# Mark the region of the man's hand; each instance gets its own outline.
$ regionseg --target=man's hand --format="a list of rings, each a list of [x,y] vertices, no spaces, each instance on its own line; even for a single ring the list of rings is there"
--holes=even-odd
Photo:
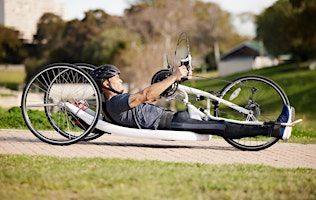
[[[182,78],[191,79],[192,77],[192,70],[190,67],[189,71],[186,66],[181,66],[177,68],[174,74],[176,76],[178,81],[182,79]]]
[[[191,69],[187,70],[186,66],[181,66],[176,69],[176,70],[172,75],[161,81],[151,85],[147,87],[139,92],[135,94],[130,95],[129,100],[128,100],[130,108],[136,107],[137,106],[142,103],[150,103],[155,101],[159,98],[161,93],[163,92],[175,82],[185,78],[189,80],[192,76],[192,71]]]

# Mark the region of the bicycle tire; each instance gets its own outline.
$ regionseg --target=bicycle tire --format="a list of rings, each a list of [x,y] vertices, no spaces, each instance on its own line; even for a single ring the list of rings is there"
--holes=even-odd
[[[273,81],[265,77],[256,75],[248,75],[236,79],[227,84],[220,92],[219,97],[230,101],[238,105],[252,109],[256,114],[256,119],[251,119],[250,122],[255,120],[267,122],[276,120],[281,112],[284,104],[289,105],[289,101],[287,96],[280,86]],[[280,139],[276,137],[270,137],[258,136],[256,137],[250,137],[238,139],[231,139],[224,137],[227,142],[233,146],[241,150],[256,151],[265,149],[271,146],[277,142]],[[246,121],[248,117],[235,110],[228,107],[223,104],[218,104],[213,114],[218,117],[223,117],[237,119]],[[251,95],[253,95],[253,102],[249,101]],[[232,94],[235,92],[236,97]]]
[[[93,79],[83,70],[74,65],[66,63],[54,63],[41,68],[27,83],[23,91],[21,102],[22,115],[27,126],[34,135],[41,140],[47,143],[57,145],[67,145],[75,143],[86,137],[94,128],[98,120],[100,114],[101,106],[100,92],[97,85]],[[74,100],[83,100],[81,99],[92,101],[94,102],[94,109],[96,113],[90,125],[86,129],[82,130],[72,124],[71,118],[69,116],[71,113],[66,109],[65,102],[71,102]],[[41,115],[44,110],[46,118],[44,117],[39,118],[34,113]],[[43,127],[44,124],[49,127]]]

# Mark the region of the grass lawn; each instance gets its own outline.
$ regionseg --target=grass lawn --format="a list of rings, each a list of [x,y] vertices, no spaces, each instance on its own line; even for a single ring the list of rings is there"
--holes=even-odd
[[[16,68],[13,67],[9,68],[0,68],[0,85],[3,85],[13,83],[19,84],[24,83],[26,75],[26,73],[24,69],[22,68]]]
[[[91,158],[64,158],[41,156],[0,155],[0,199],[125,199],[301,199],[316,199],[316,169],[286,169],[257,165],[216,165],[160,162],[156,161],[142,161],[111,159]]]

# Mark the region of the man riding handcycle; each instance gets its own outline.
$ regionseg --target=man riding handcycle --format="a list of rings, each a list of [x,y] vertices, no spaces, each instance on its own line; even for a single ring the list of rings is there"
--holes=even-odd
[[[56,63],[43,67],[29,80],[24,89],[21,101],[22,115],[27,125],[33,134],[41,140],[50,144],[63,145],[72,144],[82,140],[88,141],[99,137],[106,133],[123,136],[167,140],[177,140],[208,141],[213,134],[222,137],[229,143],[240,150],[261,150],[269,147],[274,144],[280,139],[286,141],[291,137],[292,126],[303,120],[294,120],[295,112],[283,90],[273,81],[265,77],[254,75],[243,76],[231,81],[225,81],[226,85],[218,92],[209,92],[180,84],[184,81],[192,78],[191,57],[189,44],[187,36],[185,40],[179,39],[177,46],[183,41],[187,43],[187,56],[180,60],[180,66],[171,67],[168,62],[168,69],[159,70],[153,77],[151,85],[136,93],[124,93],[123,82],[120,77],[121,72],[116,66],[108,64],[97,67],[88,64],[80,63],[76,64]],[[180,96],[188,111],[174,112],[152,104],[161,97],[174,98]],[[51,131],[43,130],[37,119],[32,113],[40,110],[44,111]],[[198,108],[190,102],[189,94],[194,96],[199,101],[204,99],[207,105],[202,108]],[[213,115],[209,112],[213,110]]]
[[[281,113],[276,121],[267,123],[263,125],[247,125],[228,122],[221,120],[214,120],[204,121],[190,118],[189,112],[183,111],[173,112],[161,107],[151,104],[160,98],[160,95],[171,86],[175,82],[185,79],[191,79],[192,69],[185,66],[178,67],[173,74],[163,80],[153,84],[134,94],[124,93],[123,82],[120,77],[120,70],[114,65],[107,64],[97,68],[91,72],[91,75],[98,85],[105,98],[105,102],[103,102],[102,108],[105,115],[112,123],[131,128],[148,129],[188,131],[192,131],[201,134],[210,134],[232,139],[237,139],[245,137],[254,137],[259,136],[276,137],[287,141],[291,137],[292,126],[282,126],[281,123],[292,123],[294,115],[294,109],[287,105],[284,105]],[[77,102],[76,106],[80,107],[80,103]]]

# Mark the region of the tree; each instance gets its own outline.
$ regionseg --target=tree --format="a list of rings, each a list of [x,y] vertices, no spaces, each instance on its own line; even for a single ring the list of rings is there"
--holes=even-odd
[[[127,29],[140,35],[144,45],[142,48],[136,48],[131,52],[124,52],[128,55],[137,53],[137,55],[133,56],[133,63],[128,62],[127,56],[120,54],[124,57],[122,59],[127,65],[131,64],[129,74],[135,74],[134,82],[141,87],[146,84],[150,83],[151,75],[158,70],[166,67],[166,55],[172,55],[170,50],[174,50],[176,46],[175,44],[178,36],[181,32],[189,30],[191,26],[189,25],[195,20],[191,13],[192,4],[190,0],[169,1],[165,0],[153,0],[151,1],[139,1],[130,8],[131,9],[126,10],[124,18],[124,23]],[[181,11],[186,10],[186,13]],[[133,71],[132,66],[135,66]]]
[[[50,13],[44,13],[42,17],[39,20],[37,24],[37,31],[33,39],[33,46],[31,54],[30,53],[31,56],[41,60],[45,63],[49,63],[51,59],[50,60],[51,52],[52,52],[63,45],[63,34],[66,24],[66,22],[64,21],[58,16],[54,14]]]
[[[71,21],[65,22],[58,16],[50,13],[46,13],[40,18],[36,35],[34,36],[34,40],[32,48],[33,53],[33,57],[28,58],[26,63],[27,67],[28,76],[32,74],[39,67],[50,63],[59,62],[67,62],[72,63],[81,62],[85,62],[98,65],[101,64],[98,60],[94,60],[94,57],[85,57],[86,52],[83,52],[87,49],[91,49],[95,52],[90,52],[90,54],[97,54],[100,49],[90,48],[91,42],[96,40],[104,30],[122,26],[122,22],[120,17],[110,16],[102,10],[98,9],[96,10],[86,11],[84,19],[80,20],[76,19]]]
[[[113,63],[118,57],[122,56],[122,51],[132,48],[133,46],[137,46],[141,44],[140,37],[135,33],[131,33],[130,31],[123,28],[110,28],[112,29],[107,29],[102,32],[99,36],[91,40],[89,44],[83,49],[83,56],[84,60],[89,61],[95,65],[99,65],[107,63]],[[123,67],[127,64],[126,63],[122,63]]]
[[[174,55],[170,53],[175,50],[177,38],[181,32],[187,32],[191,42],[192,52],[195,58],[201,58],[201,61],[210,52],[214,52],[213,46],[219,46],[224,49],[231,48],[231,46],[241,42],[241,37],[235,32],[231,23],[231,14],[221,10],[216,4],[203,2],[198,0],[181,0],[177,1],[157,0],[138,0],[131,8],[127,10],[124,18],[124,22],[127,28],[140,34],[146,44],[151,44],[152,48],[154,43],[158,52],[153,52],[153,56],[162,55],[160,57],[161,61],[155,65],[159,66],[163,66],[165,59],[162,49],[166,52],[169,51],[168,55]],[[211,55],[210,59],[214,59]]]
[[[25,50],[23,45],[23,41],[19,39],[19,32],[13,29],[4,27],[4,26],[0,24],[0,63],[5,64],[9,63],[14,64],[20,64],[25,58],[27,54]]]
[[[56,46],[56,42],[58,45],[62,39],[62,34],[63,34],[66,23],[58,16],[54,14],[50,13],[45,13],[39,20],[37,24],[37,31],[35,35],[34,36],[33,43],[37,44],[37,45],[42,47],[45,46],[49,48]]]
[[[39,20],[37,24],[37,31],[33,38],[33,44],[27,45],[28,51],[29,56],[24,62],[26,69],[27,74],[26,79],[30,77],[41,67],[50,63],[55,62],[51,60],[52,52],[59,47],[63,45],[63,34],[66,23],[58,16],[54,14],[50,13],[44,13],[42,17]]]
[[[296,53],[302,52],[302,51],[307,55],[305,56],[311,59],[316,59],[316,20],[315,22],[316,16],[316,1],[306,0],[290,0],[291,5],[292,5],[295,16],[293,20],[294,20],[294,26],[296,31],[294,33],[295,41]]]
[[[63,61],[72,63],[77,62],[86,62],[91,61],[91,63],[95,63],[100,64],[97,60],[90,60],[92,59],[85,60],[84,51],[90,44],[91,46],[91,41],[96,39],[101,35],[103,31],[109,28],[113,28],[122,26],[122,23],[119,17],[113,17],[101,10],[97,9],[98,10],[91,10],[85,13],[85,17],[82,21],[76,20],[69,21],[66,25],[65,29],[62,36],[63,38],[62,45],[56,49],[52,53],[52,60],[57,61],[58,59]],[[97,48],[93,50],[98,51]]]
[[[291,17],[292,10],[291,6],[288,1],[278,1],[277,3],[265,10],[262,14],[258,16],[256,20],[257,28],[257,39],[262,40],[265,46],[269,51],[271,53],[276,56],[277,55],[290,51],[289,41],[291,37],[287,31],[291,26],[290,15]]]
[[[314,19],[316,18],[316,2],[307,0],[279,0],[272,6],[266,9],[262,14],[258,15],[256,20],[257,28],[257,38],[263,41],[267,49],[275,56],[286,53],[293,53],[296,58],[300,60],[306,60],[310,58],[315,58],[316,52],[316,38],[315,34],[316,28],[316,23]]]

